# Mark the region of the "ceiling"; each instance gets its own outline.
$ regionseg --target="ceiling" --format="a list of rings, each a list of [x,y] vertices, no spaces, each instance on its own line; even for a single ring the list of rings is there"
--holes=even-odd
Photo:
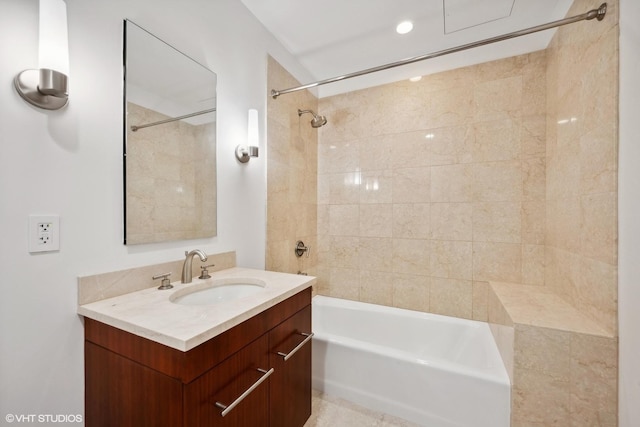
[[[334,77],[416,56],[434,52],[564,18],[573,0],[321,0],[241,0],[245,5],[303,66],[318,80]],[[473,64],[534,51],[546,48],[553,34],[553,29],[488,46],[481,47],[372,74],[322,86],[318,90],[321,97]],[[402,20],[412,20],[414,30],[404,35],[396,34],[395,26]]]

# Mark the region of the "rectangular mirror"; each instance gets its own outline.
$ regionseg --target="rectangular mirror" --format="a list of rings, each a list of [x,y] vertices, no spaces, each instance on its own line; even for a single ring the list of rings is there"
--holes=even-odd
[[[131,21],[124,20],[124,192],[125,244],[137,244],[211,237],[217,233],[216,138],[216,74]]]

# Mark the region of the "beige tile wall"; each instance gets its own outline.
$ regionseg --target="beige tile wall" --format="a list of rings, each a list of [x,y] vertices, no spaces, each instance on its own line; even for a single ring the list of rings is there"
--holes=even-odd
[[[285,95],[275,99],[269,98],[267,105],[267,228],[266,268],[270,270],[291,273],[303,272],[312,275],[316,275],[317,245],[317,174],[318,132],[308,124],[312,116],[308,114],[298,117],[297,109],[318,111],[317,98],[307,91]],[[300,84],[279,64],[273,58],[268,57],[268,87],[281,89],[296,86]],[[299,258],[294,255],[294,248],[298,239],[311,248],[309,255]]]
[[[320,113],[327,116],[329,123],[321,129],[318,153],[318,261],[319,292],[328,295],[481,320],[487,319],[487,280],[498,280],[537,285],[544,285],[546,52],[530,54],[423,77],[419,83],[401,82],[321,99],[319,103]]]
[[[575,426],[596,426],[617,427],[617,358],[616,343],[614,339],[609,338],[536,327],[518,325],[515,334],[515,377],[513,391],[514,395],[512,421],[512,427],[537,425],[544,426],[558,425]]]
[[[618,1],[609,1],[606,18],[601,22],[584,22],[559,28],[547,51],[548,60],[547,79],[547,176],[546,199],[546,285],[552,287],[581,310],[599,321],[613,336],[617,335],[617,198],[618,10]],[[584,0],[576,0],[568,15],[581,13],[594,7],[594,3]]]

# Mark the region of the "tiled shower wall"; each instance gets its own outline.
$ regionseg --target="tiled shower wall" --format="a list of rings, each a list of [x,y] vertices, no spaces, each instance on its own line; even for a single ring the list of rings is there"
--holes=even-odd
[[[603,21],[574,24],[559,29],[547,50],[548,64],[547,78],[548,116],[546,222],[546,283],[607,329],[613,336],[617,336],[617,222],[618,58],[618,1],[608,1],[607,15]],[[593,8],[593,2],[576,0],[568,14],[572,16]]]
[[[543,51],[423,77],[420,82],[405,81],[321,99],[318,110],[328,118],[328,124],[320,129],[318,160],[318,292],[332,296],[480,320],[487,320],[487,281],[503,281],[537,285],[544,285],[546,93],[546,53]]]
[[[327,295],[481,320],[487,320],[487,281],[500,281],[550,287],[616,336],[617,262],[617,2],[610,2],[606,20],[578,23],[560,28],[547,50],[427,76],[416,83],[405,81],[317,100],[306,91],[268,101],[268,187],[267,268],[291,272],[301,271],[318,275],[318,292]],[[290,87],[299,84],[273,59],[269,60],[269,87]],[[316,131],[296,114],[297,108],[316,108],[330,121]],[[293,246],[299,238],[312,247],[310,259],[293,257]],[[577,14],[593,7],[584,0],[577,0],[568,15]]]
[[[266,268],[275,271],[316,275],[317,245],[317,151],[318,137],[317,130],[312,128],[309,123],[311,116],[307,114],[299,117],[297,113],[298,109],[312,109],[317,112],[317,98],[307,91],[282,96],[274,100],[270,96],[267,105],[267,233]],[[268,87],[281,89],[300,85],[279,63],[269,56],[268,63]],[[306,246],[310,247],[310,252],[299,258],[294,255],[294,248],[298,240],[302,240]]]

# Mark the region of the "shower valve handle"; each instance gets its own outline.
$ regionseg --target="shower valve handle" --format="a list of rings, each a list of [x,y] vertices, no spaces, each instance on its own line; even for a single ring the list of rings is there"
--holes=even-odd
[[[306,251],[306,256],[309,257],[310,253],[310,248],[309,246],[305,246],[303,242],[300,239],[296,244],[294,251],[297,257],[302,257],[302,256]]]

